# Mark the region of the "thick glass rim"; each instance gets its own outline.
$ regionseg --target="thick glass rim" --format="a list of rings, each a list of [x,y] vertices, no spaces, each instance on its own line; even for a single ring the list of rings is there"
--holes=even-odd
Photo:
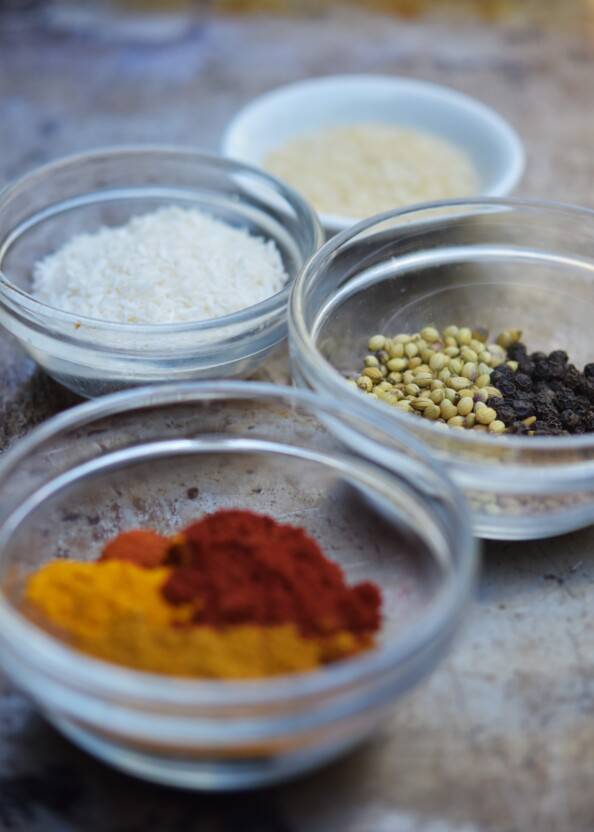
[[[0,639],[41,670],[68,680],[68,687],[80,687],[102,697],[131,697],[140,704],[194,705],[198,707],[218,705],[225,707],[306,698],[397,671],[398,667],[436,641],[458,616],[470,596],[478,568],[478,544],[472,533],[468,509],[461,491],[450,479],[440,463],[436,462],[415,438],[401,430],[400,437],[422,462],[443,484],[451,501],[456,521],[456,568],[445,576],[443,585],[424,614],[391,645],[383,645],[362,656],[313,672],[288,675],[269,680],[219,681],[192,680],[133,670],[86,656],[32,624],[11,604],[0,589]],[[242,399],[274,400],[304,407],[314,413],[337,418],[344,414],[344,407],[310,391],[265,383],[239,382],[188,382],[147,387],[112,394],[77,406],[48,420],[6,452],[0,461],[0,484],[4,483],[21,461],[41,445],[64,431],[79,428],[96,420],[152,406],[208,401]],[[388,495],[395,475],[368,458],[358,458],[348,449],[345,453],[352,470]],[[379,429],[385,429],[381,414],[369,413],[365,404],[356,402],[348,410],[357,420],[366,420]]]
[[[300,360],[304,359],[322,377],[327,388],[342,401],[352,402],[357,394],[350,391],[342,376],[319,352],[305,324],[304,305],[304,294],[307,283],[325,268],[325,260],[330,259],[344,245],[354,240],[362,233],[391,220],[416,215],[421,218],[424,213],[442,209],[468,208],[470,213],[475,214],[479,208],[521,209],[564,212],[585,217],[592,220],[594,233],[594,209],[566,202],[535,199],[514,198],[478,197],[420,203],[405,208],[388,211],[363,220],[337,234],[318,249],[304,266],[294,283],[289,298],[289,341],[297,345]],[[484,444],[494,447],[503,447],[535,451],[559,451],[593,447],[594,443],[594,434],[564,437],[544,437],[496,436],[468,431],[451,431],[452,441],[470,448],[477,448]],[[409,430],[411,417],[380,401],[377,409],[390,419],[403,430]],[[415,424],[415,434],[424,434],[428,437],[443,438],[443,430],[428,420],[416,419]],[[435,216],[435,222],[444,217]]]
[[[310,225],[312,233],[312,252],[317,251],[324,239],[324,234],[318,217],[314,210],[300,194],[278,178],[259,168],[233,159],[181,146],[162,144],[128,144],[94,148],[90,150],[68,155],[33,169],[13,182],[0,189],[0,211],[6,199],[11,199],[21,191],[33,187],[44,178],[49,177],[71,166],[99,160],[130,156],[178,157],[234,174],[246,174],[256,177],[282,195],[289,205],[295,208],[299,217]],[[210,331],[242,323],[281,309],[287,303],[288,295],[297,276],[290,278],[280,291],[257,303],[235,312],[215,318],[177,323],[151,324],[134,324],[111,321],[80,315],[46,304],[14,284],[0,268],[0,291],[8,299],[29,313],[51,318],[52,322],[76,325],[81,323],[98,330],[134,335],[174,334],[199,330]]]

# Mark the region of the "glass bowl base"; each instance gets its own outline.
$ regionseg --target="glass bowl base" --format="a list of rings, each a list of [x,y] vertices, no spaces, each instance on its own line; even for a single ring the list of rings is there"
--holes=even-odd
[[[358,734],[337,738],[320,746],[268,756],[243,758],[215,759],[176,757],[132,749],[100,737],[70,721],[48,715],[49,721],[64,735],[79,747],[98,759],[126,773],[153,783],[196,791],[220,792],[258,788],[284,782],[324,765],[345,754],[364,741],[374,730],[367,724]]]

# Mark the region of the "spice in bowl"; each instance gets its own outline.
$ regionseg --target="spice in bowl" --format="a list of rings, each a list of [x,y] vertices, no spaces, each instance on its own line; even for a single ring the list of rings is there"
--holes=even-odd
[[[218,679],[247,679],[314,670],[326,664],[358,654],[373,647],[381,619],[381,594],[371,581],[348,586],[340,567],[325,557],[317,543],[301,528],[276,522],[273,518],[243,510],[222,510],[201,518],[170,538],[149,530],[133,530],[121,534],[105,546],[99,559],[92,562],[59,559],[49,562],[30,576],[25,587],[25,610],[33,620],[80,650],[98,658],[139,670],[179,676]]]
[[[273,242],[261,239],[192,208],[169,206],[133,218],[125,224],[75,236],[35,265],[33,277],[33,296],[45,304],[79,315],[106,321],[131,324],[157,324],[200,321],[224,316],[261,302],[280,291],[288,280],[279,251]]]
[[[414,334],[402,333],[390,338],[378,333],[370,338],[363,368],[349,383],[369,396],[406,412],[455,428],[533,436],[558,436],[594,432],[594,363],[587,364],[581,373],[563,350],[530,353],[521,341],[522,333],[518,328],[505,330],[490,344],[486,328],[450,325],[440,331],[431,325]]]
[[[479,188],[478,176],[471,161],[462,150],[440,137],[411,128],[379,123],[352,123],[324,129],[296,137],[268,153],[263,162],[265,168],[299,190],[322,213],[362,218],[387,210],[420,202],[467,196],[477,192]]]
[[[525,345],[518,340],[507,347],[507,353],[512,362],[511,366],[504,365],[496,369],[492,375],[493,382],[502,393],[501,397],[490,403],[496,409],[499,419],[504,421],[510,433],[540,436],[560,436],[594,432],[594,363],[588,363],[581,372],[569,360],[567,353],[560,349],[550,353],[536,352],[529,354]]]

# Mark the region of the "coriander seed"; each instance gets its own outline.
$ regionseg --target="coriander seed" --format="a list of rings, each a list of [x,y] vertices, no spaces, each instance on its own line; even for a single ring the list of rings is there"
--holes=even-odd
[[[471,381],[468,379],[461,376],[454,376],[449,380],[449,384],[453,389],[458,391],[471,386]]]
[[[424,409],[423,414],[424,417],[433,421],[436,420],[440,417],[440,407],[436,404],[430,404]]]
[[[431,326],[427,326],[422,329],[420,334],[425,341],[429,343],[439,341],[440,336],[437,329]]]
[[[368,367],[363,371],[362,375],[367,377],[373,381],[380,381],[382,378],[382,374],[378,367]]]
[[[384,348],[386,341],[386,337],[380,334],[372,336],[369,340],[368,345],[368,349],[373,352],[375,352]]]
[[[457,412],[459,415],[466,416],[472,412],[474,408],[474,399],[470,396],[466,396],[461,398],[457,405]]]
[[[458,411],[456,405],[452,403],[449,399],[444,399],[440,405],[440,411],[442,418],[446,421],[453,417],[458,415]]]
[[[414,399],[411,403],[413,408],[417,410],[423,410],[434,403],[428,398],[419,397]]]
[[[502,332],[496,340],[498,345],[506,350],[515,343],[521,340],[522,334],[521,330],[510,329]]]
[[[457,340],[460,345],[468,345],[472,339],[472,331],[467,327],[463,327],[458,330],[457,336]]]
[[[465,363],[463,367],[461,372],[461,376],[466,378],[472,381],[474,381],[477,376],[477,364],[470,361]]]
[[[476,352],[469,347],[463,347],[460,351],[460,355],[461,359],[465,362],[471,362],[475,364],[478,362],[478,356]]]
[[[488,426],[492,422],[496,420],[497,416],[496,411],[492,408],[486,406],[477,410],[476,411],[476,421],[480,424]]]
[[[442,353],[434,353],[429,361],[429,365],[430,369],[437,372],[441,370],[445,367],[448,360],[447,356]]]

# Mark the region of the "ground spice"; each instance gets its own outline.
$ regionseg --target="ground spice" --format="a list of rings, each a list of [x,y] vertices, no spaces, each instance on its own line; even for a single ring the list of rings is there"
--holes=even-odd
[[[100,642],[106,637],[116,621],[123,621],[131,625],[140,618],[154,626],[189,620],[194,610],[188,606],[172,608],[163,597],[160,589],[171,571],[165,567],[146,569],[125,561],[84,562],[59,559],[51,562],[34,573],[27,582],[26,599],[48,618],[54,626],[87,643]]]
[[[351,588],[346,585],[341,569],[323,555],[317,543],[300,528],[278,523],[271,518],[246,511],[219,511],[186,528],[179,544],[173,547],[168,562],[178,565],[164,585],[164,595],[171,604],[188,603],[200,598],[200,607],[195,616],[197,622],[218,627],[242,623],[255,623],[265,626],[293,622],[303,635],[324,634],[346,630],[355,633],[366,633],[379,628],[380,597],[376,586],[366,581]]]
[[[308,670],[371,648],[380,623],[381,596],[377,587],[368,581],[349,588],[339,567],[324,557],[317,544],[303,530],[248,511],[221,511],[202,519],[169,539],[148,530],[127,531],[107,544],[98,562],[52,561],[31,576],[26,585],[25,602],[32,617],[80,649],[96,657],[146,671],[186,676],[228,679],[254,678]]]
[[[142,567],[148,568],[155,567],[164,563],[171,544],[169,539],[151,530],[136,529],[125,532],[106,544],[101,555],[101,560],[113,560],[128,561]]]
[[[50,622],[53,633],[66,638],[81,650],[96,657],[144,671],[189,676],[226,679],[254,678],[308,670],[334,660],[352,655],[371,645],[371,638],[360,637],[348,632],[339,632],[323,638],[303,638],[291,624],[268,628],[246,625],[218,630],[212,627],[185,626],[195,612],[194,605],[170,605],[163,596],[162,586],[171,568],[146,569],[125,561],[102,561],[95,563],[58,560],[50,563],[32,576],[27,585],[26,600],[45,623]]]
[[[461,148],[437,135],[405,126],[357,120],[350,124],[340,124],[299,134],[267,152],[262,161],[264,167],[302,193],[318,211],[337,215],[363,218],[401,206],[462,196],[476,193],[479,187],[477,173],[470,159]]]

